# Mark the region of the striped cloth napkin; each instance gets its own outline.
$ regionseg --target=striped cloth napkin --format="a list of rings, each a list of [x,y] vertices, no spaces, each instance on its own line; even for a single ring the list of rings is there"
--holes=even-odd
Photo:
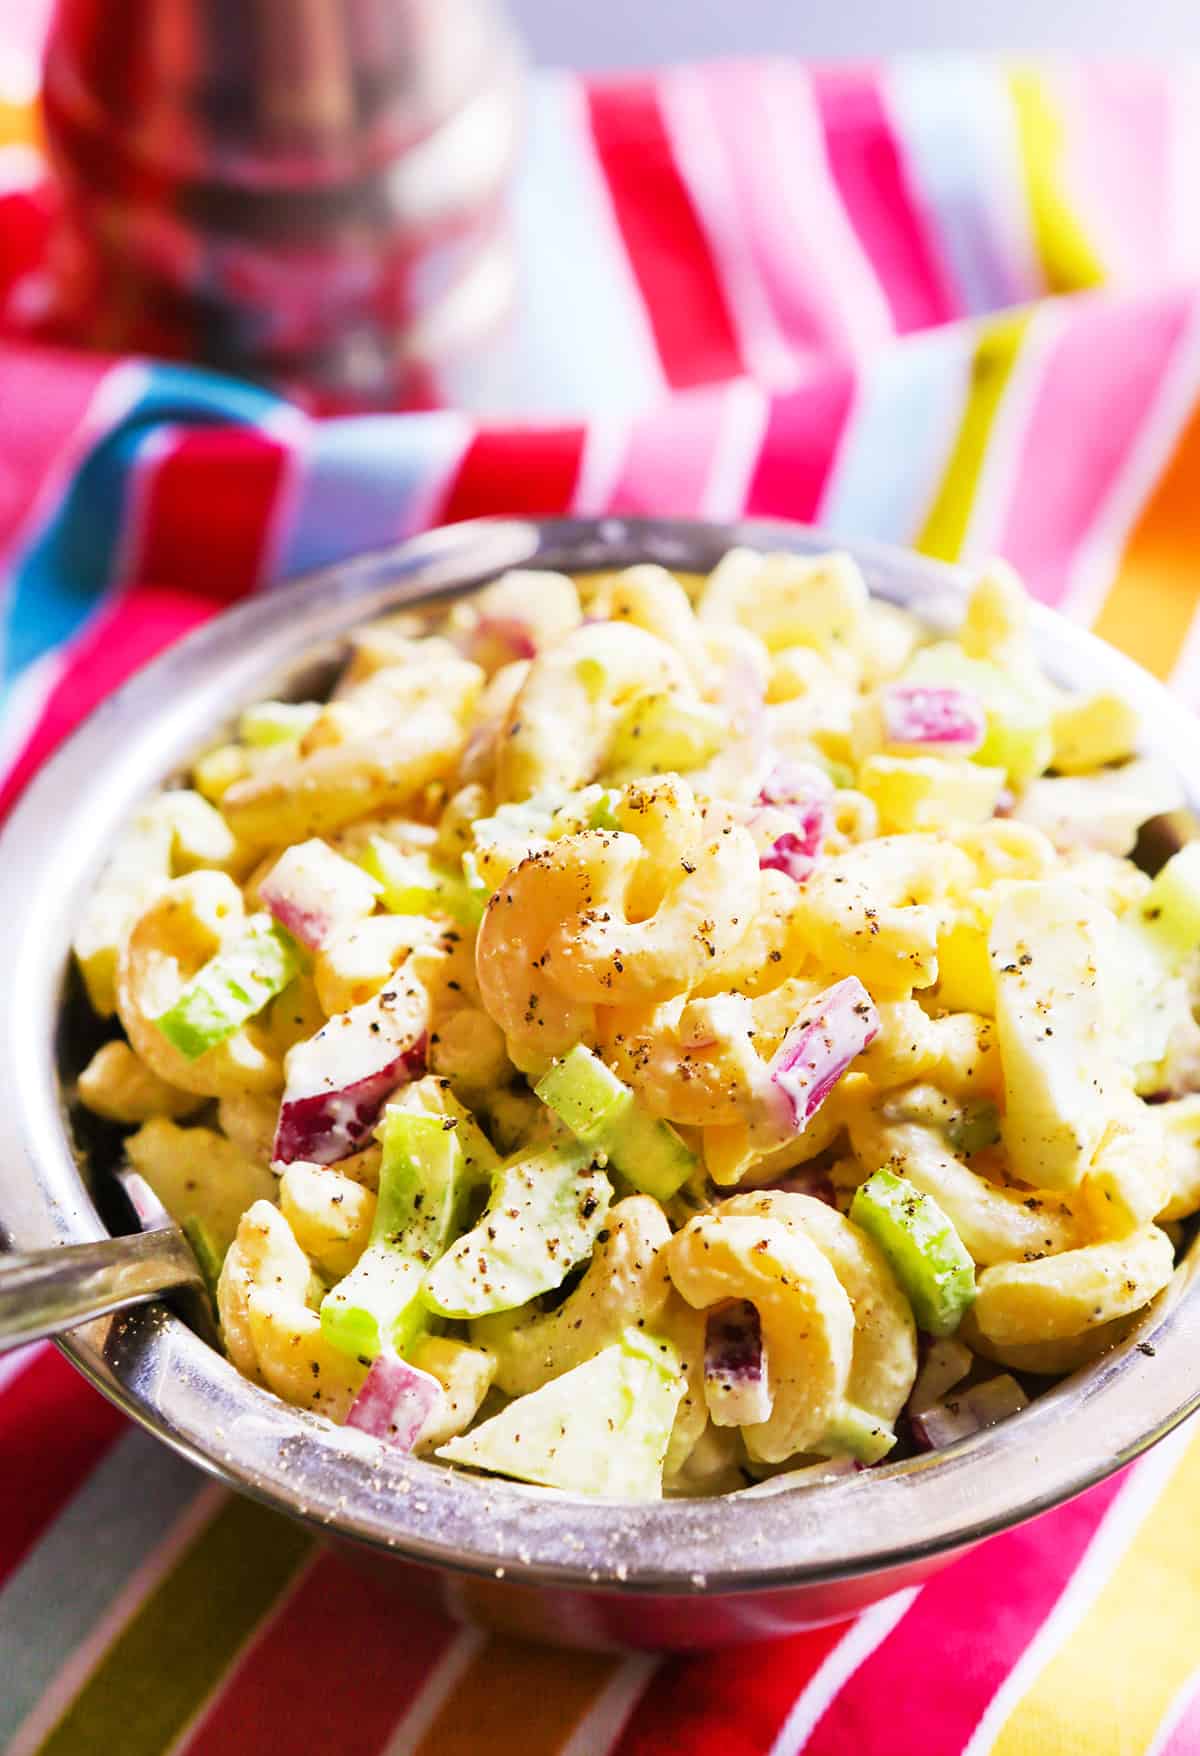
[[[1002,550],[1045,600],[1097,628],[1192,698],[1200,694],[1200,299],[1200,101],[1192,72],[1003,69],[962,59],[834,71],[781,62],[686,68],[613,85],[547,76],[534,91],[531,150],[515,202],[525,278],[508,407],[315,422],[281,400],[185,369],[43,348],[32,339],[49,211],[29,72],[13,51],[0,56],[0,553],[4,569],[0,772],[7,801],[74,722],[136,665],[225,603],[340,555],[446,520],[489,511],[788,515],[969,560]],[[458,1629],[435,1608],[411,1617],[297,1527],[212,1485],[125,1422],[49,1346],[0,1361],[0,1743],[16,1756],[225,1756],[274,1748],[343,1756],[633,1756],[885,1752],[892,1756],[1183,1756],[1200,1751],[1200,1435],[1185,1429],[1123,1475],[843,1625],[721,1655],[663,1660],[562,1654]]]

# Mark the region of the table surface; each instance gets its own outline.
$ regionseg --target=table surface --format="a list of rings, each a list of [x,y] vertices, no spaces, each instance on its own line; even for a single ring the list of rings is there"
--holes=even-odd
[[[595,67],[617,67],[654,63],[688,56],[771,51],[817,56],[858,56],[932,50],[1038,51],[1094,55],[1200,54],[1200,6],[1191,0],[1078,0],[1009,0],[1003,5],[957,0],[840,0],[836,7],[785,0],[617,0],[617,4],[585,5],[579,0],[507,0],[540,61]]]

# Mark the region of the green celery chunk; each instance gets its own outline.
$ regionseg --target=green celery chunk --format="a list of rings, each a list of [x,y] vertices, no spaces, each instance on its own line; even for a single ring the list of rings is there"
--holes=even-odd
[[[998,1110],[994,1104],[986,1101],[977,1101],[966,1104],[947,1121],[945,1131],[949,1142],[956,1152],[964,1156],[970,1156],[999,1143],[1002,1138]]]
[[[948,1217],[931,1197],[915,1189],[910,1182],[885,1169],[878,1170],[856,1191],[848,1217],[868,1234],[883,1251],[911,1305],[919,1328],[934,1337],[953,1334],[975,1297],[974,1263]]]
[[[627,1181],[661,1201],[669,1199],[696,1170],[698,1161],[669,1123],[646,1115],[631,1090],[582,1044],[578,1044],[561,1060],[552,1065],[535,1086],[536,1094],[583,1144],[603,1152]]]
[[[527,1395],[518,1398],[481,1426],[440,1446],[437,1455],[447,1461],[575,1493],[626,1499],[660,1499],[663,1465],[674,1422],[687,1380],[679,1352],[669,1343],[630,1328],[621,1340]]]
[[[605,1173],[592,1163],[589,1151],[572,1143],[516,1155],[496,1170],[487,1207],[478,1222],[428,1272],[422,1295],[427,1306],[439,1315],[459,1319],[480,1317],[515,1308],[560,1285],[572,1268],[590,1255],[607,1216],[613,1190]]]
[[[181,1228],[195,1255],[209,1293],[215,1305],[218,1283],[223,1263],[223,1255],[209,1227],[198,1217],[193,1215],[183,1220]]]
[[[1178,962],[1200,946],[1200,840],[1186,845],[1173,855],[1156,874],[1140,912],[1148,928]]]
[[[896,1435],[887,1423],[855,1404],[844,1401],[837,1416],[832,1420],[819,1445],[814,1448],[817,1455],[829,1457],[848,1456],[868,1465],[878,1462],[892,1450],[896,1442]]]
[[[291,703],[271,700],[254,705],[243,711],[238,724],[238,737],[240,742],[255,749],[297,742],[310,729],[322,710],[318,703]]]
[[[905,682],[955,684],[975,693],[985,712],[987,729],[983,743],[971,759],[982,766],[1004,768],[1013,784],[1020,788],[1044,772],[1053,757],[1053,737],[1050,706],[1040,695],[1023,684],[1020,679],[991,660],[971,657],[953,642],[941,642],[919,649],[900,679]]]
[[[252,917],[239,938],[220,950],[183,989],[175,1003],[154,1021],[171,1044],[188,1059],[193,1061],[233,1034],[286,987],[299,970],[298,952],[290,936],[267,916]]]
[[[482,918],[487,898],[481,886],[454,872],[437,866],[426,855],[405,853],[379,836],[372,836],[359,864],[381,885],[383,905],[388,912],[401,915],[446,914],[468,928],[477,927]]]
[[[605,767],[612,780],[632,780],[652,773],[687,772],[708,762],[729,738],[728,717],[717,709],[699,702],[691,704],[667,694],[652,694],[633,701],[614,731]]]
[[[390,1106],[378,1131],[383,1145],[378,1203],[369,1245],[353,1269],[323,1297],[320,1314],[322,1330],[332,1344],[352,1355],[369,1360],[389,1345],[401,1354],[428,1325],[428,1312],[419,1295],[428,1269],[444,1252],[461,1229],[470,1182],[453,1118],[418,1114]]]

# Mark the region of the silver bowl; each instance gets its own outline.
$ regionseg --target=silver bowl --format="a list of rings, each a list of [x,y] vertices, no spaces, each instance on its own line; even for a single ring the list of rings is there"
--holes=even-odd
[[[74,1365],[133,1419],[221,1481],[345,1542],[411,1595],[525,1636],[590,1647],[694,1648],[771,1636],[842,1618],[922,1578],[965,1549],[1082,1491],[1152,1445],[1200,1405],[1200,1245],[1193,1246],[1166,1290],[1125,1342],[1090,1367],[1048,1390],[1017,1418],[939,1452],[786,1492],[637,1505],[590,1501],[450,1472],[436,1465],[380,1452],[374,1442],[289,1407],[247,1381],[161,1304],[86,1325],[63,1345]],[[63,1095],[89,1027],[68,958],[74,922],[118,829],[138,803],[217,736],[243,705],[267,695],[307,693],[332,676],[347,628],[386,609],[455,597],[513,565],[583,571],[651,560],[685,571],[707,571],[733,542],[811,553],[836,539],[788,524],[609,520],[544,522],[488,521],[448,528],[391,551],[353,561],[250,602],[208,624],[139,674],[92,716],[36,779],[0,840],[0,914],[9,940],[0,1010],[0,1247],[29,1249],[105,1236],[103,1182],[94,1154],[74,1139]],[[1046,611],[1036,612],[1035,636],[1048,671],[1065,684],[1114,687],[1142,712],[1147,746],[1175,763],[1194,801],[1200,799],[1200,752],[1193,717],[1128,659]],[[885,547],[847,542],[877,593],[946,625],[962,610],[963,580],[954,570]]]

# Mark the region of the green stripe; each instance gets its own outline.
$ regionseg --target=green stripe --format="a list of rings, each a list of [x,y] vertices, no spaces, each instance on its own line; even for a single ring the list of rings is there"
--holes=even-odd
[[[39,1747],[39,1756],[162,1756],[209,1696],[240,1649],[311,1551],[313,1539],[300,1528],[246,1500],[232,1497],[185,1551],[119,1635],[68,1710]]]
[[[925,554],[948,561],[958,560],[963,545],[995,418],[1007,387],[1031,318],[1031,312],[1021,312],[1004,316],[980,326],[971,369],[971,380],[963,415],[936,498],[928,514],[916,545]]]

